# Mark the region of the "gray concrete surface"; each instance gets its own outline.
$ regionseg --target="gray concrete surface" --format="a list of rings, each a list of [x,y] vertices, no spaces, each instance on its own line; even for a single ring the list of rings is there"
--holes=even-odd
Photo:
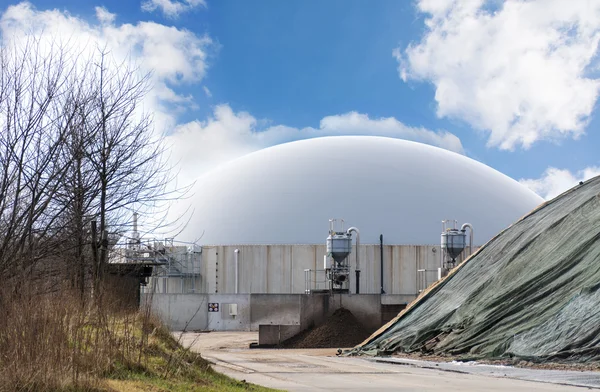
[[[258,340],[257,332],[213,332],[202,334],[186,333],[180,336],[182,344],[189,346],[214,364],[216,370],[237,379],[274,388],[292,391],[421,391],[429,392],[440,391],[512,391],[516,392],[535,391],[543,392],[560,391],[583,391],[581,387],[567,385],[569,380],[565,378],[553,378],[536,370],[518,369],[523,373],[514,378],[502,371],[495,373],[481,371],[473,372],[467,371],[471,366],[449,364],[440,368],[431,363],[393,363],[357,358],[341,358],[335,356],[335,349],[307,349],[286,350],[264,349],[249,349],[249,344]],[[538,378],[549,382],[529,381]],[[583,372],[560,372],[572,374],[580,374]]]
[[[301,325],[301,314],[300,309],[302,300],[301,295],[293,294],[253,294],[250,296],[251,302],[251,330],[257,330],[260,324],[274,324],[297,325]]]
[[[296,335],[302,331],[300,325],[259,325],[258,341],[259,345],[275,345],[279,344]]]
[[[337,295],[329,296],[329,317],[337,309],[343,307],[349,310],[366,329],[371,330],[375,330],[382,326],[381,301],[381,294],[363,294],[355,295]]]
[[[203,331],[257,331],[260,325],[299,325],[302,330],[320,324],[337,309],[342,306],[350,310],[367,329],[374,330],[382,325],[381,294],[338,294],[331,296],[323,294],[197,294],[160,294],[144,295],[143,301],[151,300],[153,310],[172,330]],[[209,303],[219,304],[219,312],[209,312]],[[230,315],[229,307],[232,303],[237,305],[237,315]]]
[[[209,296],[205,294],[155,294],[143,296],[143,301],[152,301],[152,307],[154,312],[173,330],[206,330],[209,324],[208,309]]]
[[[410,366],[415,366],[420,368],[442,370],[454,372],[459,372],[496,377],[505,377],[524,380],[570,385],[600,389],[600,372],[588,371],[572,371],[518,368],[507,366],[482,364],[475,362],[450,362],[450,363],[426,361],[403,358],[373,358],[368,360],[380,363],[387,363]]]

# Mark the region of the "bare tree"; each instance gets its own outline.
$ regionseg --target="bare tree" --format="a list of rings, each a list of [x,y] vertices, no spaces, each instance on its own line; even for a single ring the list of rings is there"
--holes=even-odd
[[[103,294],[119,292],[120,286],[105,278],[104,269],[109,262],[109,238],[117,238],[126,231],[134,211],[149,215],[164,214],[163,203],[182,194],[178,191],[169,192],[166,187],[172,179],[165,155],[163,138],[154,131],[152,117],[142,110],[142,102],[150,87],[148,75],[141,72],[128,61],[116,63],[108,51],[76,50],[68,44],[43,41],[31,35],[24,41],[0,45],[0,279],[2,286],[0,295],[0,360],[0,389],[54,390],[67,387],[65,381],[70,380],[75,389],[88,389],[88,382],[109,371],[113,362],[139,364],[147,351],[150,313],[144,312],[141,325],[137,314],[125,314],[113,306],[120,298]],[[93,236],[96,227],[101,237]]]
[[[47,276],[54,275],[66,277],[72,287],[78,289],[84,301],[89,287],[99,294],[104,268],[108,262],[109,236],[118,237],[126,232],[134,211],[152,214],[161,209],[166,200],[179,197],[181,192],[167,190],[167,185],[173,178],[166,162],[163,139],[154,129],[152,116],[142,110],[142,102],[150,88],[150,75],[143,73],[128,60],[117,63],[107,50],[99,50],[86,57],[66,45],[42,42],[31,37],[25,44],[0,47],[0,277],[14,278],[17,283],[31,278],[36,267]],[[95,240],[92,224],[98,222],[98,235]]]
[[[97,178],[93,169],[87,157],[88,150],[93,142],[94,135],[89,133],[85,122],[89,116],[93,106],[91,97],[81,94],[73,98],[78,107],[77,120],[72,123],[65,141],[65,152],[62,157],[64,166],[67,170],[67,174],[59,191],[59,202],[65,207],[64,228],[64,234],[62,242],[62,255],[69,261],[73,268],[69,268],[71,287],[79,290],[82,302],[85,302],[87,276],[90,268],[88,261],[92,259],[90,245],[91,240],[89,226],[96,209],[96,201],[98,193]]]
[[[142,73],[128,62],[114,63],[107,52],[100,51],[97,66],[97,88],[94,94],[94,107],[93,120],[88,121],[90,135],[93,135],[93,142],[88,149],[86,157],[90,163],[98,182],[95,191],[97,195],[100,244],[94,275],[96,285],[101,281],[103,268],[108,261],[108,233],[121,235],[129,229],[132,213],[137,210],[148,212],[155,209],[157,203],[174,195],[166,190],[170,172],[169,167],[164,161],[164,140],[154,132],[152,117],[141,110],[141,104],[150,87],[150,75]]]
[[[31,38],[23,45],[4,46],[0,52],[0,258],[0,274],[19,277],[18,281],[23,282],[37,263],[52,252],[51,239],[63,210],[53,202],[67,171],[67,167],[61,165],[59,157],[64,153],[64,140],[76,114],[75,106],[68,104],[66,99],[75,67],[68,51],[51,42],[48,55],[43,53],[41,42]]]

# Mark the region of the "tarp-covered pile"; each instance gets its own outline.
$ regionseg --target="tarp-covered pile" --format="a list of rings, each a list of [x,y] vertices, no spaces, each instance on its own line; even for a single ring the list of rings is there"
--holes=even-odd
[[[535,362],[554,361],[579,361],[600,360],[600,177],[596,177],[545,204],[495,237],[445,279],[427,293],[396,319],[348,354],[387,355],[399,352],[421,352],[438,355],[449,355],[472,359],[516,357]]]

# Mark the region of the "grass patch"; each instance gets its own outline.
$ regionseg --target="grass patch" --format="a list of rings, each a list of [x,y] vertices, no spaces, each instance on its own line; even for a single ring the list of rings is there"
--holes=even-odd
[[[183,348],[175,339],[167,329],[154,321],[146,326],[152,330],[148,335],[148,343],[144,353],[143,367],[132,364],[116,364],[105,376],[103,383],[106,391],[150,391],[154,392],[171,391],[177,392],[194,391],[273,391],[270,389],[232,379],[214,371],[206,360],[199,354]]]
[[[164,325],[151,314],[148,307],[140,311],[125,310],[105,303],[101,306],[82,306],[74,297],[64,294],[3,302],[0,296],[0,308],[5,317],[0,318],[0,392],[95,392],[152,391],[268,391],[269,389],[231,379],[214,371],[206,360],[199,354],[183,348]]]

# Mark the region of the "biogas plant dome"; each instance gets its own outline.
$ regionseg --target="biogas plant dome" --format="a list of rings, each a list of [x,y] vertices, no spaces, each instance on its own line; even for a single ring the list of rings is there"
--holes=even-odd
[[[317,138],[286,143],[255,152],[225,164],[198,179],[192,206],[195,211],[183,234],[184,238],[199,239],[199,245],[304,244],[323,244],[327,238],[330,218],[344,219],[346,227],[353,226],[359,228],[362,243],[377,244],[382,233],[386,244],[407,245],[438,244],[440,240],[441,220],[454,218],[460,224],[467,222],[473,224],[476,244],[483,244],[544,201],[540,197],[516,181],[481,163],[456,153],[419,143],[384,137],[351,136]]]

